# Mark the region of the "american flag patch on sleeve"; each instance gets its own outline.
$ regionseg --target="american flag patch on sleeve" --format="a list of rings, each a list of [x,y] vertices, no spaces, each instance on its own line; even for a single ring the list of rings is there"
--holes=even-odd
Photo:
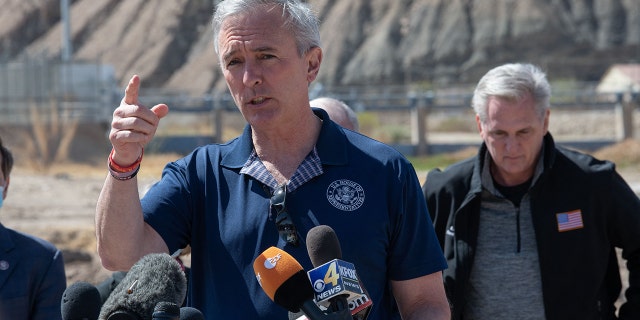
[[[559,232],[563,232],[582,228],[584,227],[583,223],[582,214],[580,210],[574,210],[574,211],[556,214],[558,230]]]

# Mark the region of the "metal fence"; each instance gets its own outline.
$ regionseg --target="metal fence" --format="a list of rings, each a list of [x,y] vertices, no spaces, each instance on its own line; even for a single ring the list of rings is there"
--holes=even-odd
[[[104,107],[113,105],[114,99],[121,99],[115,97],[115,73],[113,67],[99,63],[83,62],[66,63],[42,59],[25,58],[21,61],[4,63],[0,64],[0,123],[7,123],[20,124],[30,122],[30,113],[39,112],[41,117],[57,117],[61,120],[79,119],[84,122],[102,122],[111,117],[112,110]]]
[[[18,124],[31,122],[33,112],[38,112],[40,120],[59,121],[71,120],[89,123],[110,123],[113,110],[121,99],[122,89],[116,84],[114,67],[98,63],[82,62],[65,63],[43,59],[26,59],[22,61],[0,64],[0,125],[4,123]],[[310,88],[310,97],[330,96],[344,101],[358,112],[406,112],[410,118],[411,141],[408,153],[421,154],[432,152],[427,144],[428,129],[425,124],[428,117],[435,112],[446,112],[455,113],[468,112],[473,85],[461,85],[442,88],[426,88],[402,86],[340,86],[332,87],[315,85]],[[638,93],[597,93],[593,83],[573,85],[578,89],[554,91],[552,102],[554,109],[570,109],[574,110],[597,109],[616,110],[622,127],[620,139],[633,137],[633,112],[640,100]],[[173,113],[205,114],[212,119],[211,141],[218,142],[222,141],[224,119],[231,113],[239,113],[228,94],[193,96],[174,94],[162,94],[162,90],[147,89],[149,95],[139,98],[147,104],[168,103]]]

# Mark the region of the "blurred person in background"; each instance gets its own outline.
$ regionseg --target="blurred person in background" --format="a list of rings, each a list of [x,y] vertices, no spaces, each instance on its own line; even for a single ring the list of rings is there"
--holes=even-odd
[[[23,320],[50,320],[61,319],[61,299],[66,287],[66,278],[62,253],[52,244],[44,240],[31,235],[10,229],[0,223],[0,319]],[[2,139],[0,138],[0,209],[7,196],[10,183],[10,176],[13,165],[13,155],[2,143]]]
[[[337,123],[343,127],[353,131],[359,131],[359,123],[356,112],[342,101],[331,97],[319,97],[310,101],[310,106],[323,109],[328,113],[330,119]]]
[[[226,0],[219,3],[214,14],[214,46],[229,90],[247,123],[241,136],[223,144],[212,144],[196,148],[191,154],[166,166],[161,178],[140,200],[136,175],[142,161],[143,147],[153,138],[160,120],[170,111],[164,103],[147,109],[138,102],[140,79],[135,75],[128,84],[121,104],[115,111],[109,138],[113,147],[108,163],[108,174],[97,204],[96,229],[99,254],[105,267],[111,270],[126,270],[144,255],[154,252],[169,253],[190,244],[192,250],[188,306],[197,308],[209,319],[287,319],[288,311],[273,302],[260,287],[252,266],[255,259],[269,247],[276,246],[288,252],[307,270],[313,269],[305,244],[307,231],[318,225],[329,225],[341,241],[342,257],[355,265],[373,303],[369,319],[448,319],[450,314],[441,275],[446,266],[428,214],[417,176],[410,162],[391,147],[339,126],[322,109],[310,108],[308,88],[319,72],[322,55],[317,18],[305,3],[293,0]]]
[[[626,291],[626,301],[619,310],[619,319],[640,319],[640,200],[618,173],[613,163],[556,145],[549,131],[550,103],[551,90],[545,74],[536,65],[517,63],[503,65],[490,70],[478,83],[472,99],[478,129],[483,141],[477,156],[452,165],[445,170],[435,169],[428,173],[423,192],[449,267],[444,273],[445,287],[452,306],[453,319],[617,319],[615,303],[621,292],[621,281],[616,249],[621,247],[629,272],[629,287]]]

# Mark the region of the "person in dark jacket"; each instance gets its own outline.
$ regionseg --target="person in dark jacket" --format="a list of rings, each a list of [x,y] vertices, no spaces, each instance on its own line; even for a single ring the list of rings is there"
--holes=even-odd
[[[0,320],[57,320],[62,319],[61,308],[61,300],[66,287],[66,278],[63,257],[61,251],[48,241],[7,227],[0,223]],[[14,163],[12,154],[9,149],[4,147],[0,138],[0,208],[7,196],[10,183],[10,175]]]
[[[449,266],[444,272],[444,282],[454,319],[640,319],[640,200],[619,174],[612,162],[599,160],[589,155],[557,146],[548,130],[550,87],[545,75],[536,65],[518,63],[502,65],[491,70],[478,82],[472,101],[478,129],[483,141],[477,156],[452,165],[444,170],[436,169],[428,172],[423,190],[434,226]],[[620,248],[629,270],[629,287],[626,291],[626,302],[616,311],[615,303],[621,292],[621,281],[616,248]]]

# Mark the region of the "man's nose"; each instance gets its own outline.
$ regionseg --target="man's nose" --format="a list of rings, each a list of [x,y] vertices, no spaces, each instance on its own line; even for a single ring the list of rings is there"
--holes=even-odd
[[[253,87],[262,83],[262,73],[260,69],[255,63],[247,62],[245,65],[243,79],[243,83],[248,87]]]
[[[506,137],[505,142],[505,148],[507,151],[511,151],[517,147],[518,142],[516,137],[510,135]]]

